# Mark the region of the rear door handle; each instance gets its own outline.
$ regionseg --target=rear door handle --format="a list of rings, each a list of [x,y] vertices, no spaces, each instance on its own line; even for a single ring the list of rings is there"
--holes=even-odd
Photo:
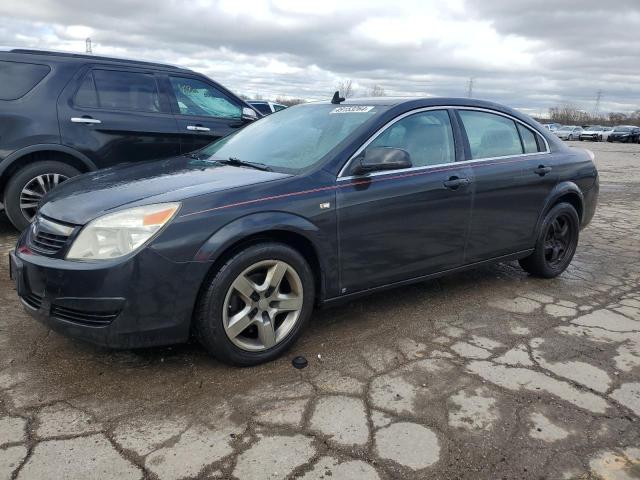
[[[188,125],[186,128],[191,131],[207,131],[207,132],[211,130],[209,127],[205,127],[201,125]]]
[[[72,123],[89,124],[102,124],[101,120],[92,118],[90,117],[73,117],[70,119]]]
[[[456,176],[452,176],[447,180],[443,182],[444,186],[449,189],[454,190],[458,189],[459,187],[468,185],[471,181],[467,178],[460,178]]]
[[[537,174],[541,176],[543,176],[552,171],[552,167],[547,167],[543,165],[540,165],[533,171]]]

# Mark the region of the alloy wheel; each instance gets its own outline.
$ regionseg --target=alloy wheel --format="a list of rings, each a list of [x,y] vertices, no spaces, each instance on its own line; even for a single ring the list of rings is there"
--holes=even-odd
[[[46,173],[37,176],[26,183],[20,193],[20,209],[26,219],[31,222],[37,213],[39,203],[45,194],[64,181],[69,178],[64,175],[56,173]]]
[[[273,347],[285,339],[298,322],[303,308],[303,290],[301,278],[292,266],[281,260],[265,260],[256,263],[244,270],[232,283],[227,292],[223,305],[223,326],[228,337],[237,347],[249,351],[263,351]]]
[[[561,214],[554,219],[550,224],[547,231],[544,243],[544,254],[546,262],[552,267],[556,267],[562,264],[566,258],[572,255],[574,231],[573,225],[568,215]]]

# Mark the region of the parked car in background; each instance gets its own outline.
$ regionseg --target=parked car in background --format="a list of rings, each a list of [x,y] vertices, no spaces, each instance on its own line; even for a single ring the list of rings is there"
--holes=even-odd
[[[579,135],[579,140],[601,141],[606,140],[609,134],[613,129],[613,127],[607,127],[594,125],[586,127]]]
[[[580,135],[583,131],[582,127],[578,126],[563,126],[554,132],[560,139],[565,140],[578,140]]]
[[[554,132],[560,128],[562,127],[562,125],[558,123],[548,123],[542,125],[549,130],[549,131]]]
[[[241,128],[258,117],[254,109],[223,86],[202,75],[187,69],[162,64],[89,55],[32,50],[16,49],[0,52],[0,193],[8,219],[19,229],[24,229],[35,216],[42,197],[58,184],[75,175],[124,162],[134,162],[167,157],[199,149],[217,139]]]
[[[211,354],[230,364],[253,365],[274,359],[292,345],[301,334],[316,304],[326,305],[492,262],[518,260],[525,271],[545,279],[557,276],[568,267],[577,248],[580,231],[594,216],[598,194],[598,176],[591,151],[568,147],[532,119],[504,106],[470,99],[439,98],[417,99],[382,97],[341,100],[336,93],[333,101],[298,105],[267,117],[187,157],[114,168],[72,179],[47,195],[33,227],[24,231],[11,255],[11,270],[19,295],[28,312],[57,332],[110,347],[128,348],[184,342],[194,334]]]
[[[262,114],[266,115],[288,108],[284,105],[269,101],[248,101],[248,103]]]
[[[640,138],[640,127],[632,126],[616,126],[613,130],[609,135],[607,139],[608,142],[616,142],[635,143],[639,142]]]

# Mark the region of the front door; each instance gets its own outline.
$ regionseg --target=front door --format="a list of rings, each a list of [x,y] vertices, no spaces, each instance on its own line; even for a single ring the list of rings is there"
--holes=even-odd
[[[401,148],[409,152],[413,167],[408,169],[359,176],[353,175],[339,178],[337,193],[338,230],[341,270],[341,293],[346,294],[453,268],[462,265],[472,199],[470,169],[463,165],[456,165],[455,143],[449,115],[446,110],[429,110],[406,116],[395,122],[374,139],[367,147],[388,147]]]
[[[179,154],[180,143],[176,123],[167,100],[159,94],[157,82],[154,73],[141,70],[119,70],[102,67],[95,67],[84,72],[78,80],[69,84],[59,99],[58,112],[62,143],[83,153],[101,168],[124,162],[134,162],[167,157]]]
[[[185,153],[199,149],[214,141],[231,133],[244,126],[242,118],[242,105],[213,84],[194,77],[170,75],[169,79],[170,89],[175,101],[173,106],[181,140],[181,152]]]

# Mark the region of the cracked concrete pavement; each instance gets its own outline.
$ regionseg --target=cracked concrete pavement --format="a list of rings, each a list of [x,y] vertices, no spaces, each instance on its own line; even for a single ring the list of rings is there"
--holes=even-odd
[[[557,280],[531,279],[513,263],[491,266],[391,291],[317,313],[301,341],[283,359],[252,369],[229,368],[210,358],[196,345],[118,352],[93,347],[52,333],[24,313],[9,282],[6,254],[17,238],[4,219],[0,221],[0,479],[77,479],[278,479],[282,478],[323,479],[459,478],[464,479],[640,479],[640,145],[583,144],[596,152],[601,178],[600,206],[592,225],[582,232],[579,249],[571,267]],[[309,358],[309,367],[298,372],[289,363],[296,354]]]

